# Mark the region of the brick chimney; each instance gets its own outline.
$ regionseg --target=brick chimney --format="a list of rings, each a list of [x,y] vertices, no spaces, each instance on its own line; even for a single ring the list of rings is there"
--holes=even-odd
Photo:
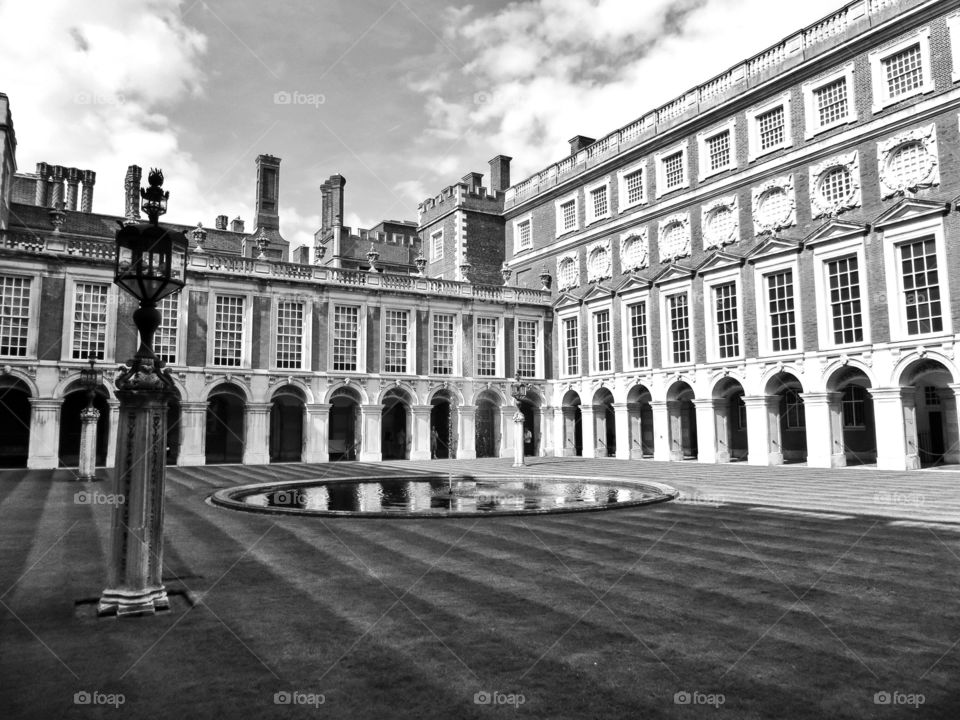
[[[135,221],[141,219],[140,210],[140,186],[142,175],[142,169],[136,165],[129,166],[126,174],[124,183],[125,195],[125,218]]]
[[[63,166],[56,165],[52,169],[52,173],[53,181],[51,191],[50,206],[56,208],[58,204],[64,200],[64,188],[63,183],[65,178],[66,170]]]
[[[471,172],[465,175],[462,179],[462,182],[466,184],[469,192],[476,193],[478,188],[482,186],[483,173]]]
[[[238,233],[244,233],[244,222],[239,216],[230,222],[230,231]]]
[[[81,193],[81,212],[88,213],[92,213],[94,187],[96,180],[96,172],[89,170],[83,170],[82,175],[83,186]]]
[[[228,224],[229,220],[227,215],[218,215],[215,220],[215,229],[220,230],[226,231],[228,228]]]
[[[586,136],[578,135],[568,140],[571,150],[571,154],[575,154],[586,147],[596,142],[596,140]]]
[[[66,210],[73,211],[77,211],[79,186],[81,179],[81,170],[77,168],[72,167],[66,169],[66,181],[67,185],[66,192]]]
[[[322,209],[322,225],[321,230],[328,230],[332,228],[342,226],[343,220],[345,178],[338,174],[334,174],[321,187]]]
[[[35,189],[35,204],[39,207],[49,207],[49,181],[51,174],[50,166],[44,162],[40,162],[36,164],[36,172],[38,177]]]
[[[254,228],[279,229],[278,203],[279,199],[279,172],[280,158],[263,154],[256,157],[257,175],[257,188],[255,208]]]
[[[492,194],[505,191],[510,185],[510,165],[512,158],[504,155],[498,155],[489,161],[490,171],[490,191]]]

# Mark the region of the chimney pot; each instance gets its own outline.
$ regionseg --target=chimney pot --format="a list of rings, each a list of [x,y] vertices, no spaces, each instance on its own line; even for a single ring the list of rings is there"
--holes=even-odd
[[[490,171],[490,191],[494,194],[505,191],[510,185],[510,164],[512,159],[510,156],[498,155],[489,161]]]
[[[142,169],[136,165],[131,165],[128,168],[125,178],[124,189],[125,187],[125,218],[135,221],[140,219],[140,186],[142,175]]]
[[[244,221],[238,216],[231,222],[230,229],[231,231],[239,233],[244,233]]]
[[[228,224],[229,220],[227,215],[218,215],[215,220],[215,229],[220,230],[226,231],[228,228]]]
[[[482,185],[483,173],[471,172],[465,175],[462,180],[467,186],[469,192],[476,192],[478,188]]]

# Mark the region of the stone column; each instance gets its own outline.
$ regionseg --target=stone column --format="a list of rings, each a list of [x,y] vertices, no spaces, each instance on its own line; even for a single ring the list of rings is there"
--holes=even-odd
[[[361,431],[359,460],[365,462],[378,462],[382,461],[381,434],[382,405],[378,404],[360,406],[361,414]]]
[[[706,399],[693,399],[697,420],[697,434],[698,462],[703,463],[717,463],[717,446],[716,401],[711,398]]]
[[[112,468],[115,466],[116,456],[116,450],[118,442],[120,404],[118,400],[107,400],[109,411],[108,434],[108,438],[106,460],[106,468]]]
[[[306,404],[305,409],[303,462],[312,463],[327,462],[329,458],[329,449],[328,445],[329,433],[329,412],[331,404]],[[382,406],[377,405],[378,411],[382,411]]]
[[[581,404],[581,411],[582,451],[582,456],[586,458],[592,458],[597,457],[596,448],[596,440],[595,407],[591,404]]]
[[[514,453],[515,439],[514,435],[515,431],[513,420],[514,413],[516,409],[512,402],[501,406],[500,419],[501,424],[500,437],[499,457],[504,458],[510,458],[514,457]]]
[[[540,457],[553,456],[557,454],[555,450],[555,431],[554,427],[555,415],[554,408],[541,407],[537,410],[540,416],[540,436],[538,444],[538,454]]]
[[[245,407],[245,415],[244,448],[242,460],[243,464],[269,464],[270,420],[270,413],[272,405],[268,403],[247,403]]]
[[[79,184],[81,179],[81,171],[76,168],[66,168],[66,181],[67,185],[66,190],[65,209],[71,211],[76,211],[77,209]]]
[[[941,403],[943,407],[944,437],[945,449],[944,462],[951,464],[960,463],[960,417],[958,417],[958,402],[957,397],[960,392],[960,384],[949,384],[947,387],[949,391],[941,391]]]
[[[776,463],[771,462],[771,442],[770,409],[771,402],[779,404],[779,396],[745,396],[743,400],[745,405],[747,420],[748,452],[748,464],[753,465],[765,466]],[[779,425],[777,435],[777,453],[782,463],[782,456],[779,452]]]
[[[472,405],[463,405],[458,408],[459,423],[458,442],[456,457],[459,459],[476,459],[476,448],[475,444],[476,434],[475,422],[476,406]]]
[[[619,459],[630,459],[631,455],[632,438],[630,432],[630,422],[629,409],[627,403],[614,403],[617,445],[616,446],[616,457]]]
[[[428,405],[416,405],[411,407],[412,421],[411,425],[412,441],[410,456],[410,460],[431,460],[430,431],[430,421],[432,406]]]
[[[513,467],[521,467],[525,466],[524,448],[524,414],[516,408],[512,416],[513,430],[514,456]]]
[[[667,415],[667,427],[669,455],[669,460],[674,461],[682,461],[684,458],[682,405],[681,401],[666,401]]]
[[[654,430],[654,460],[665,461],[671,460],[670,430],[670,417],[667,401],[651,401],[650,404],[653,418]]]
[[[185,466],[205,465],[205,443],[207,402],[181,402],[181,445],[178,457],[178,465]]]
[[[826,393],[803,393],[806,423],[807,455],[808,466],[821,468],[842,467],[846,465],[846,457],[844,448],[842,423],[841,394],[834,392]]]
[[[869,392],[873,399],[874,413],[877,441],[877,468],[883,470],[905,470],[920,468],[915,417],[914,388],[888,387],[886,388],[871,388]]]
[[[729,398],[713,399],[713,424],[716,442],[716,463],[726,463],[731,461],[730,442],[731,431],[730,424],[730,414],[732,410],[732,403]]]
[[[31,409],[29,443],[27,467],[31,469],[46,469],[57,468],[59,464],[58,458],[60,415],[63,399],[48,399],[30,398]]]
[[[82,410],[80,414],[81,420],[81,430],[77,479],[83,481],[96,481],[97,423],[101,413],[91,405]]]

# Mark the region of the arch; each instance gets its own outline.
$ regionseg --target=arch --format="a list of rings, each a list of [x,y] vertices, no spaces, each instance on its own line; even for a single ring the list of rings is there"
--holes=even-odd
[[[87,407],[90,400],[87,389],[81,384],[78,376],[74,381],[65,387],[64,399],[60,412],[59,446],[58,450],[59,466],[64,467],[74,467],[79,464],[81,432],[81,411]],[[109,445],[110,421],[109,390],[101,383],[95,390],[92,401],[94,407],[99,413],[96,425],[96,452],[95,465],[102,466],[106,464],[107,450]]]
[[[837,382],[843,378],[844,371],[853,372],[858,372],[867,379],[868,387],[877,387],[877,382],[876,377],[872,369],[859,359],[849,358],[838,359],[826,365],[821,376],[822,386],[829,392],[833,392],[837,390]]]
[[[419,404],[419,396],[415,389],[409,384],[405,382],[395,382],[394,384],[384,387],[380,392],[376,403],[381,405],[387,402],[388,398],[396,398],[402,396],[406,396],[406,401],[411,405]],[[367,397],[364,392],[363,397]]]
[[[799,378],[803,377],[802,371],[790,364],[784,364],[775,366],[766,370],[763,374],[757,387],[762,389],[762,393],[768,395],[775,394],[776,390],[780,387],[777,378],[784,375],[791,376],[799,382]]]
[[[836,446],[842,447],[843,455],[836,464],[856,465],[876,462],[877,454],[876,425],[872,398],[868,390],[873,386],[871,378],[859,364],[848,363],[837,366],[826,379],[826,385],[831,416],[831,436]]]
[[[398,384],[384,390],[381,394],[381,451],[383,460],[404,460],[409,458],[413,437],[412,406],[416,396],[412,390],[402,384]]]
[[[696,411],[693,401],[696,395],[691,384],[681,377],[675,380],[669,387],[667,391],[668,439],[670,450],[670,456],[672,460],[696,460],[699,454]]]
[[[28,460],[32,410],[29,399],[33,397],[31,385],[18,375],[8,373],[0,377],[0,428],[4,428],[0,435],[0,467],[7,468],[13,467],[26,468]]]
[[[76,391],[77,388],[82,388],[81,377],[79,370],[72,372],[61,379],[55,387],[52,396],[55,398],[66,397],[68,393]],[[117,400],[115,394],[115,389],[112,380],[108,377],[105,371],[103,381],[97,391],[102,391],[107,400]]]
[[[915,355],[912,361],[900,370],[897,376],[903,400],[904,430],[908,455],[914,456],[913,465],[925,466],[960,463],[960,457],[957,400],[954,390],[950,386],[954,384],[956,375],[952,366],[931,353],[926,356]]]
[[[17,382],[18,381],[24,385],[30,397],[35,398],[40,396],[39,390],[33,378],[25,372],[15,367],[7,367],[0,370],[0,388]]]
[[[798,377],[791,372],[784,371],[773,373],[768,377],[764,386],[765,393],[768,397],[777,399],[768,405],[768,413],[772,411],[778,416],[771,421],[770,453],[772,464],[796,462],[805,462],[807,458],[806,415],[803,397],[804,387]]]
[[[297,378],[289,378],[285,381],[274,385],[270,391],[270,396],[271,402],[278,394],[293,394],[299,396],[304,403],[310,404],[314,404],[314,393],[308,384]]]
[[[461,392],[455,387],[451,385],[446,385],[441,384],[427,391],[427,398],[426,402],[430,405],[435,397],[447,397],[453,399],[457,405],[464,405],[464,398]]]
[[[910,387],[915,385],[918,377],[933,372],[943,373],[950,379],[945,381],[949,384],[957,383],[958,372],[952,362],[939,353],[928,352],[921,356],[919,353],[912,353],[903,359],[895,366],[892,376],[894,386]]]
[[[430,421],[430,444],[431,458],[438,459],[447,459],[456,457],[456,451],[458,444],[458,394],[450,389],[442,387],[431,393],[429,401],[431,406]]]
[[[502,418],[503,396],[496,389],[488,388],[477,393],[474,398],[475,412],[475,445],[477,458],[492,457],[498,457],[502,439],[501,426]]]
[[[214,385],[204,393],[207,403],[205,453],[207,464],[242,463],[244,447],[245,415],[245,406],[249,399],[247,388],[237,383],[225,381]]]
[[[593,409],[595,457],[616,457],[616,449],[617,443],[614,405],[614,397],[612,391],[608,388],[601,386],[594,393],[592,401]]]
[[[475,405],[479,403],[482,398],[496,402],[499,407],[508,403],[506,396],[498,389],[494,386],[489,387],[484,387],[475,392],[473,399],[473,404]]]
[[[292,383],[275,389],[271,397],[269,444],[269,462],[301,462],[304,443],[304,423],[306,396],[303,389]]]
[[[580,395],[570,388],[563,396],[561,409],[562,415],[563,447],[562,451],[564,456],[582,456],[583,452],[582,425],[582,412]]]
[[[246,403],[254,402],[250,389],[243,383],[231,378],[219,378],[206,385],[201,392],[199,396],[200,401],[209,401],[210,397],[215,394],[230,392],[239,397]]]
[[[741,381],[731,374],[722,377],[715,383],[712,391],[714,420],[716,428],[716,441],[717,445],[716,456],[718,462],[743,461],[748,458],[748,441],[746,407],[744,401],[745,391]]]
[[[627,391],[627,405],[630,449],[630,458],[654,457],[654,432],[652,408],[650,404],[652,397],[650,390],[642,384],[635,384]]]
[[[328,449],[330,461],[347,461],[358,460],[359,450],[361,418],[361,406],[366,396],[359,386],[343,383],[332,389],[328,396],[330,408],[328,419]]]

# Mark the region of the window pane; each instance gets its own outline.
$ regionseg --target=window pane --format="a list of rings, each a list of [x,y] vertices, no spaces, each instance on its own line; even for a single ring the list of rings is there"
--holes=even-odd
[[[665,184],[667,189],[682,186],[684,178],[683,157],[683,152],[679,151],[666,157],[662,160],[663,164]]]
[[[646,315],[646,303],[639,303],[629,307],[629,314],[632,364],[634,368],[643,368],[648,366],[647,320]]]
[[[706,140],[709,161],[709,169],[716,170],[727,167],[730,163],[730,131],[725,131]]]
[[[943,327],[935,241],[931,238],[907,244],[901,246],[902,274],[907,325],[907,334],[912,335],[943,331]]]
[[[214,347],[213,364],[217,366],[237,367],[241,365],[243,348],[243,326],[245,298],[241,296],[217,296],[215,308]]]
[[[772,351],[776,352],[792,350],[796,350],[796,333],[794,303],[794,290],[791,270],[785,270],[767,276]]]
[[[453,375],[454,363],[454,314],[434,314],[433,319],[432,335],[433,347],[433,354],[432,369],[434,374]]]
[[[718,348],[720,358],[727,358],[736,357],[739,353],[738,315],[736,288],[735,283],[731,282],[714,287],[714,292],[716,312]]]
[[[386,310],[384,326],[385,330],[384,343],[384,372],[407,373],[408,333],[408,311]]]
[[[534,377],[536,373],[536,348],[538,329],[538,321],[524,320],[517,320],[517,337],[518,369],[522,377]]]
[[[358,366],[359,332],[359,307],[336,305],[334,310],[333,359],[333,370],[356,371]]]
[[[778,146],[785,141],[785,117],[784,106],[781,105],[758,116],[756,120],[759,130],[760,149],[763,150]]]
[[[579,375],[579,352],[578,329],[578,320],[575,318],[567,318],[563,322],[565,349],[566,374],[571,375]]]
[[[575,200],[571,200],[561,205],[562,226],[563,230],[568,230],[576,228],[576,204]]]
[[[922,86],[923,78],[920,45],[917,43],[883,60],[886,77],[888,94],[890,98],[895,98]]]
[[[180,292],[176,292],[164,298],[157,306],[161,313],[161,322],[154,336],[154,352],[161,361],[168,364],[177,364],[177,338]]]
[[[476,317],[477,372],[478,376],[495,376],[497,368],[497,351],[499,336],[497,318],[483,317]]]
[[[672,353],[672,362],[677,363],[689,363],[691,359],[689,324],[689,311],[687,295],[684,293],[671,296],[668,299],[671,327]]]
[[[643,186],[642,169],[628,174],[624,177],[626,188],[628,204],[633,204],[639,202],[643,199]]]
[[[606,215],[608,207],[607,192],[606,186],[602,186],[590,192],[591,194],[593,205],[593,211],[594,217],[600,217]]]
[[[819,125],[823,126],[846,119],[848,113],[847,90],[846,78],[841,78],[814,90]]]
[[[95,283],[77,283],[75,287],[74,302],[74,319],[71,358],[81,360],[89,358],[104,360],[107,325],[107,307],[108,285]]]
[[[596,348],[596,368],[599,373],[612,370],[611,359],[610,311],[604,310],[594,314],[594,325]]]
[[[10,357],[25,357],[27,353],[27,344],[29,324],[31,279],[22,277],[6,277],[0,277],[0,355]]]
[[[834,342],[839,344],[863,342],[863,333],[859,273],[857,256],[851,256],[827,262],[827,267]]]

